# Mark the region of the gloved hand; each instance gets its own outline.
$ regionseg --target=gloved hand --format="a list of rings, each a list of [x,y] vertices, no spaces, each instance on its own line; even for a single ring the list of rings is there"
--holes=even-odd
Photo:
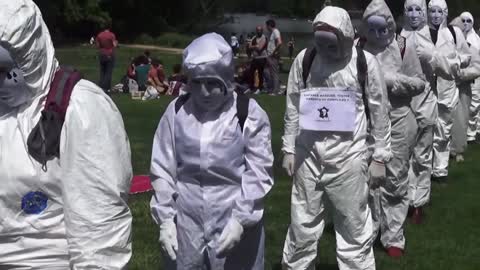
[[[463,60],[461,56],[461,64],[460,68],[466,68],[470,65],[471,61],[471,56],[469,55],[470,56],[463,57]]]
[[[231,218],[223,230],[218,241],[218,247],[216,251],[218,257],[223,257],[230,251],[240,242],[243,232],[243,227],[235,218]]]
[[[380,183],[386,179],[386,169],[385,164],[377,161],[373,160],[370,165],[369,167],[370,183],[370,187],[373,188],[377,188],[380,184]]]
[[[286,171],[289,176],[292,177],[294,173],[295,159],[295,155],[293,154],[285,153],[284,157],[283,158],[282,166]]]
[[[171,260],[175,261],[176,260],[176,256],[178,249],[177,233],[176,226],[172,218],[163,222],[160,226],[160,236],[159,241],[163,250],[167,253]]]
[[[409,77],[408,80],[409,88],[412,95],[412,96],[416,96],[424,92],[426,84],[427,83],[423,80],[419,78],[415,77]]]
[[[435,51],[436,53],[436,49],[433,44],[434,43],[426,42],[417,42],[417,44],[416,48],[417,54],[422,63],[430,63],[434,57]]]

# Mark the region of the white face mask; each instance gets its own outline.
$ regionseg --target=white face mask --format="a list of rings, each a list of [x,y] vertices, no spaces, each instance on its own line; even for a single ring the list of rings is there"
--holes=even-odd
[[[438,27],[444,22],[445,16],[443,9],[437,6],[434,6],[430,8],[428,14],[429,12],[429,17],[431,24],[437,27]]]
[[[464,29],[465,33],[469,33],[473,28],[473,22],[471,18],[466,17],[462,17],[462,22],[464,25]]]
[[[343,54],[341,45],[336,34],[328,31],[317,30],[314,34],[314,40],[317,53],[323,57],[334,60],[343,58]]]
[[[11,56],[8,51],[1,47],[0,48],[0,106],[4,107],[13,108],[17,107],[23,104],[28,101],[32,93],[28,89],[23,76],[23,72],[19,69],[15,67],[15,64]]]
[[[388,28],[388,24],[385,18],[380,16],[372,16],[367,19],[368,30],[367,39],[367,40],[372,43],[379,47],[387,47],[389,44],[390,38],[392,34]]]
[[[192,79],[189,84],[189,91],[194,102],[202,111],[214,111],[220,108],[224,103],[227,97],[228,96],[224,85],[219,79],[213,78],[201,78],[197,79]]]
[[[421,26],[425,19],[424,14],[424,13],[421,7],[417,5],[412,5],[407,8],[407,16],[410,26],[415,29]]]

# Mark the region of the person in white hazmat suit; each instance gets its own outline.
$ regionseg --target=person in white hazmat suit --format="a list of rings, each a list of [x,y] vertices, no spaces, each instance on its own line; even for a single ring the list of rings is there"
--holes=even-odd
[[[476,142],[478,134],[480,133],[480,78],[476,78],[471,87],[472,93],[470,109],[470,118],[468,126],[467,137],[468,142]],[[464,25],[464,32],[466,36],[466,39],[473,53],[477,55],[480,54],[480,38],[473,28],[474,24],[474,19],[471,13],[467,12],[463,12],[460,16]]]
[[[366,9],[363,16],[363,23],[361,29],[361,35],[367,40],[361,46],[367,51],[375,55],[381,66],[387,86],[390,105],[390,118],[392,127],[391,134],[391,146],[393,158],[390,162],[386,163],[387,175],[386,181],[381,183],[379,188],[372,187],[371,207],[374,223],[374,239],[381,231],[381,241],[390,257],[401,257],[405,248],[405,239],[403,226],[407,216],[409,206],[408,191],[409,184],[408,180],[409,162],[415,141],[417,126],[414,114],[410,107],[411,98],[424,92],[426,81],[410,73],[407,66],[402,64],[414,61],[419,61],[414,47],[405,47],[404,40],[395,41],[396,23],[390,10],[384,0],[373,0]],[[414,59],[401,59],[405,55]],[[406,50],[414,52],[404,54]],[[403,53],[400,49],[399,42],[402,46]]]
[[[384,179],[386,174],[385,163],[391,159],[390,142],[390,124],[388,116],[388,103],[385,83],[377,60],[370,53],[364,53],[368,67],[364,92],[358,77],[357,62],[359,55],[354,47],[354,30],[348,13],[342,8],[327,6],[318,14],[313,23],[316,53],[312,63],[308,78],[303,78],[303,63],[307,49],[303,50],[296,58],[291,69],[288,82],[287,107],[285,117],[285,130],[282,149],[284,154],[283,166],[293,178],[291,209],[291,220],[284,247],[282,263],[284,269],[315,269],[318,242],[325,228],[326,205],[330,203],[336,235],[338,265],[340,270],[367,269],[375,269],[375,261],[372,246],[372,221],[371,212],[368,206],[368,185],[367,136],[368,117],[372,128],[370,135],[374,138],[375,150],[369,172],[376,181]],[[320,120],[316,119],[317,108],[321,111],[322,104],[328,107],[330,116],[320,114]],[[333,99],[332,103],[324,103],[333,97],[343,97]],[[370,113],[366,117],[366,105]],[[344,127],[341,123],[347,123],[349,127]],[[308,113],[313,107],[313,114]],[[315,97],[328,97],[324,99]]]
[[[473,16],[468,12],[464,12],[460,16],[453,20],[451,24],[460,28],[464,33],[469,47],[472,60],[468,67],[461,69],[459,76],[461,80],[459,84],[460,96],[460,101],[454,116],[454,122],[452,132],[452,146],[451,155],[455,158],[457,162],[463,162],[468,140],[467,133],[469,129],[469,120],[473,119],[476,114],[475,106],[472,102],[472,92],[478,95],[480,92],[480,68],[480,38],[473,30]],[[473,134],[471,140],[475,140],[474,136]]]
[[[0,178],[2,182],[0,189],[0,269],[45,269],[54,270],[77,269],[124,269],[131,256],[131,214],[127,204],[127,196],[132,175],[129,144],[120,113],[110,99],[93,83],[83,80],[79,81],[73,90],[60,137],[60,157],[47,162],[45,167],[30,156],[27,147],[27,138],[38,121],[55,74],[59,67],[49,32],[36,5],[30,0],[0,1]]]
[[[252,99],[248,100],[248,114],[242,130],[239,115],[238,104],[241,100],[234,91],[234,68],[232,48],[219,34],[209,33],[195,40],[184,50],[183,59],[184,69],[189,78],[186,90],[189,94],[172,102],[166,110],[160,121],[154,140],[151,165],[152,183],[155,193],[151,201],[152,216],[160,228],[160,242],[167,259],[172,265],[166,268],[179,270],[202,269],[264,269],[263,201],[273,184],[272,172],[273,158],[271,147],[271,130],[267,113]]]
[[[417,56],[420,60],[420,65],[416,62],[406,63],[409,72],[423,76],[427,79],[427,84],[423,93],[414,97],[411,103],[411,107],[416,117],[418,128],[416,142],[414,148],[414,152],[411,158],[411,164],[409,172],[409,189],[410,205],[412,208],[412,221],[416,224],[421,224],[423,221],[423,206],[430,201],[432,168],[433,142],[433,136],[438,114],[437,109],[437,98],[432,88],[432,84],[436,84],[436,75],[446,79],[454,79],[453,73],[458,73],[460,66],[460,61],[457,57],[456,53],[452,53],[445,56],[440,49],[436,49],[431,39],[429,28],[426,24],[427,20],[427,8],[424,0],[406,0],[404,7],[406,22],[400,36],[405,38],[405,43],[407,47],[412,46],[416,49]],[[413,59],[408,54],[406,50],[404,58],[409,59]]]
[[[434,132],[433,157],[432,180],[437,182],[444,183],[447,181],[451,144],[451,132],[453,124],[453,114],[457,107],[459,100],[459,91],[455,79],[444,79],[436,75],[434,90],[437,96],[438,116]],[[457,26],[448,26],[447,22],[448,12],[448,7],[445,0],[431,0],[428,4],[428,11],[430,34],[435,47],[443,53],[457,53],[462,63],[462,68],[469,65],[471,58],[468,51],[469,49],[462,32]]]

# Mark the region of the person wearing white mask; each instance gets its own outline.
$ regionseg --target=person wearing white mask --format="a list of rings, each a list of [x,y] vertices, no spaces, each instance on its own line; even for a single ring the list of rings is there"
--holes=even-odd
[[[434,128],[436,124],[438,115],[437,108],[437,99],[431,85],[436,85],[436,75],[446,79],[452,80],[460,67],[460,61],[455,53],[444,55],[442,51],[436,49],[432,41],[428,26],[426,25],[427,19],[427,9],[425,0],[406,0],[404,6],[406,20],[401,35],[405,40],[406,46],[412,46],[417,49],[416,55],[420,60],[420,66],[417,62],[407,63],[407,68],[411,74],[419,74],[427,79],[427,83],[423,93],[413,98],[411,103],[411,107],[416,116],[418,128],[416,142],[414,148],[414,152],[411,159],[411,165],[409,173],[409,189],[410,205],[412,208],[412,221],[417,224],[423,223],[423,206],[430,201],[432,168],[433,142]],[[404,57],[410,58],[409,54]]]
[[[363,23],[361,29],[361,36],[365,40],[358,45],[375,55],[381,66],[386,81],[391,109],[389,114],[392,126],[391,135],[391,144],[393,159],[386,164],[387,178],[379,187],[372,187],[371,207],[375,227],[373,238],[375,239],[380,231],[381,241],[390,257],[401,257],[405,248],[405,239],[403,226],[407,216],[409,206],[408,191],[408,173],[410,166],[409,162],[415,142],[417,127],[415,116],[410,107],[410,103],[413,97],[422,93],[425,88],[425,78],[419,78],[417,74],[409,73],[407,64],[415,60],[420,65],[414,46],[407,46],[402,38],[397,42],[395,38],[396,25],[393,15],[384,0],[373,0],[366,9],[363,16]],[[406,50],[414,52],[404,54]],[[406,54],[410,59],[403,58]],[[402,44],[402,51],[398,43]]]
[[[314,269],[318,243],[325,227],[326,205],[331,203],[336,237],[337,262],[340,270],[375,270],[375,261],[372,246],[372,221],[371,212],[368,206],[368,172],[373,182],[382,181],[386,175],[385,163],[393,157],[390,148],[390,126],[386,88],[380,67],[374,56],[354,47],[354,30],[348,13],[342,8],[327,6],[316,17],[313,24],[315,46],[302,51],[295,59],[289,76],[287,92],[287,107],[285,115],[285,130],[282,150],[284,154],[283,166],[293,179],[291,210],[291,221],[284,246],[282,264],[284,269]],[[375,148],[370,168],[367,159],[367,139],[370,135]]]
[[[45,120],[48,111],[45,105],[47,98],[64,69],[60,69],[50,35],[38,7],[30,0],[10,1],[0,1],[0,178],[2,182],[0,189],[0,269],[47,269],[51,270],[70,269],[125,269],[131,257],[131,229],[132,217],[127,204],[127,199],[132,173],[129,142],[120,113],[111,99],[95,84],[81,79],[74,85],[65,115],[56,115],[63,118],[56,147],[44,146],[45,159],[41,159],[32,152],[30,139],[38,123]],[[44,126],[43,134],[51,134],[52,126]],[[47,157],[46,150],[58,152]]]
[[[151,167],[152,182],[155,192],[151,201],[151,210],[153,218],[160,228],[160,241],[167,263],[167,269],[189,270],[194,269],[245,269],[262,270],[264,259],[263,201],[273,184],[272,172],[273,160],[271,145],[271,130],[267,113],[251,98],[235,94],[233,52],[228,43],[218,34],[210,33],[197,38],[184,50],[183,57],[184,69],[189,79],[187,85],[187,94],[175,100],[169,105],[161,119],[154,138]]]
[[[459,100],[459,92],[455,80],[445,79],[436,75],[432,87],[436,94],[438,106],[438,118],[434,132],[433,157],[432,180],[436,182],[443,183],[447,182],[451,143],[451,132],[453,124],[453,114],[457,107]],[[431,37],[436,49],[446,54],[457,54],[461,60],[462,67],[467,67],[470,63],[471,58],[468,47],[463,34],[459,28],[447,24],[448,11],[448,7],[445,0],[431,0],[428,5],[429,28]]]
[[[477,142],[477,137],[480,132],[480,79],[475,79],[475,80],[471,87],[472,93],[472,98],[470,108],[470,117],[467,134],[467,140],[470,142]],[[474,19],[471,13],[465,12],[460,15],[461,20],[464,25],[464,32],[467,40],[473,53],[480,54],[480,38],[473,28],[474,24]]]
[[[479,100],[480,90],[480,60],[480,38],[473,30],[473,16],[468,12],[463,12],[460,16],[453,20],[451,24],[461,28],[467,40],[472,60],[469,66],[460,70],[460,78],[461,80],[459,84],[460,96],[460,104],[455,112],[452,136],[452,150],[451,154],[457,162],[464,162],[464,154],[467,148],[468,137],[467,132],[470,132],[471,136],[470,140],[474,141],[477,133],[471,131],[475,128],[470,128],[469,123],[471,119],[473,124],[478,121],[475,119],[478,109],[477,105],[472,102],[472,96],[476,95],[474,99]]]

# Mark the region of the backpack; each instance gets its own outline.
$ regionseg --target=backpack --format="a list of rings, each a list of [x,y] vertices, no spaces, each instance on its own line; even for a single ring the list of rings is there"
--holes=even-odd
[[[457,45],[457,38],[455,30],[453,26],[452,25],[448,25],[448,28],[454,40],[454,44]],[[438,40],[434,40],[433,33],[434,30],[432,29],[430,29],[430,33],[432,37],[432,42],[433,41],[434,41],[435,46],[437,41]],[[438,37],[436,38],[438,39]]]
[[[249,105],[250,98],[247,96],[243,94],[238,94],[237,96],[237,100],[236,104],[237,112],[236,116],[237,116],[242,133],[243,131],[244,125],[247,118],[248,117]],[[180,96],[175,103],[175,113],[178,113],[182,106],[189,100],[190,96],[190,94],[186,94],[181,96]]]
[[[42,164],[42,170],[47,171],[46,162],[52,159],[60,157],[60,138],[67,110],[72,92],[76,84],[82,79],[82,75],[74,69],[69,67],[61,67],[55,74],[48,93],[46,102],[39,121],[29,135],[27,140],[28,152],[35,160]]]
[[[364,50],[360,46],[356,46],[357,56],[357,77],[361,87],[362,93],[362,97],[365,109],[365,113],[368,121],[370,118],[370,114],[366,92],[366,83],[368,75],[368,67]],[[307,80],[310,73],[311,68],[312,64],[317,52],[315,47],[311,47],[306,50],[303,60],[302,65],[303,70],[302,75],[303,81],[305,88],[307,85]]]

